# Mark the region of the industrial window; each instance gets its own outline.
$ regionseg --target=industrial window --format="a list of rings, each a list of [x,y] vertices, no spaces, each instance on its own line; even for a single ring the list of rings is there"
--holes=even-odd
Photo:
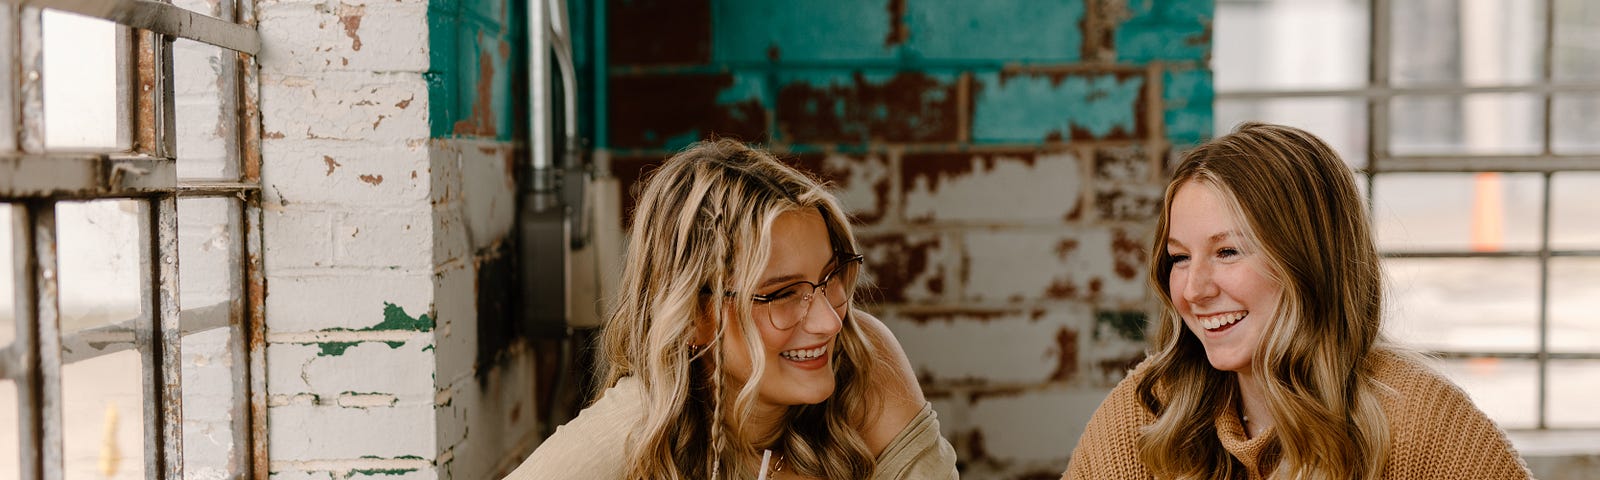
[[[46,0],[0,4],[0,250],[0,387],[0,479],[265,478],[264,405],[259,149],[253,1],[179,0],[175,4],[141,0]]]
[[[1585,0],[1338,0],[1332,1],[1220,0],[1215,21],[1216,132],[1225,133],[1242,120],[1262,120],[1301,126],[1328,140],[1363,178],[1388,279],[1389,334],[1441,356],[1443,369],[1494,419],[1509,429],[1600,428],[1600,409],[1593,408],[1600,386],[1600,223],[1600,77],[1600,4]]]

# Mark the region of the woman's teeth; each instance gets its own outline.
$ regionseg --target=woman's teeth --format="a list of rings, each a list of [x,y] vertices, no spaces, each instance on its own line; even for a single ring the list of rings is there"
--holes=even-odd
[[[805,361],[817,358],[825,353],[827,349],[825,345],[816,348],[800,350],[791,350],[780,352],[779,355],[787,359],[797,361]]]
[[[1248,312],[1243,311],[1239,311],[1198,318],[1199,322],[1205,330],[1214,330],[1236,322],[1245,317]]]

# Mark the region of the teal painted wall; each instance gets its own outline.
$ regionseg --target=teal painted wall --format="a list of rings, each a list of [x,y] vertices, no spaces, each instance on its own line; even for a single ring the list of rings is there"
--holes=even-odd
[[[526,14],[521,3],[504,0],[430,0],[428,11],[430,68],[424,75],[428,84],[430,101],[429,120],[431,138],[467,137],[511,140],[522,122],[515,117],[522,94],[514,89],[514,76],[526,73],[521,59],[524,51]]]

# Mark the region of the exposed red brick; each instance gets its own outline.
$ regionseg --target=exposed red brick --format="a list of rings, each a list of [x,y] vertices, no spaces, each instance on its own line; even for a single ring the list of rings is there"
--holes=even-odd
[[[858,70],[847,84],[813,85],[802,80],[783,85],[778,94],[776,112],[778,128],[785,141],[792,143],[863,143],[875,141],[892,142],[953,142],[958,140],[958,82],[955,78],[946,82],[919,72],[901,72],[882,82],[871,82]]]
[[[941,269],[932,259],[932,251],[942,246],[940,237],[932,236],[918,240],[912,240],[903,235],[897,234],[888,236],[859,238],[862,248],[869,256],[867,266],[875,283],[862,292],[868,301],[898,303],[907,300],[906,290],[914,280],[921,278],[932,269]],[[944,288],[944,273],[940,272],[927,283],[927,289],[936,294],[942,293]]]
[[[752,99],[721,105],[717,101],[719,93],[733,84],[734,80],[730,73],[712,74],[665,74],[612,76],[610,88],[611,96],[608,102],[612,144],[625,148],[661,148],[669,138],[689,133],[697,133],[701,139],[716,136],[751,142],[764,142],[767,135],[767,113],[759,100]]]
[[[1058,351],[1057,369],[1051,374],[1051,381],[1065,381],[1071,379],[1078,371],[1078,350],[1077,345],[1078,333],[1070,328],[1062,327],[1057,332],[1056,339]]]
[[[708,63],[711,55],[711,2],[707,0],[607,0],[607,55],[612,65],[695,65]]]

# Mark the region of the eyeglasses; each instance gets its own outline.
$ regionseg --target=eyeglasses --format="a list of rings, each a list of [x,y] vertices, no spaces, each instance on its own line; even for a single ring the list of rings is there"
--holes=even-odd
[[[836,310],[842,308],[848,304],[853,294],[853,286],[861,265],[864,259],[864,255],[840,252],[836,258],[836,266],[817,283],[806,281],[800,281],[789,284],[769,294],[756,294],[750,295],[755,303],[757,317],[765,316],[771,325],[780,330],[788,330],[799,324],[806,316],[819,291],[827,299],[829,305]]]

